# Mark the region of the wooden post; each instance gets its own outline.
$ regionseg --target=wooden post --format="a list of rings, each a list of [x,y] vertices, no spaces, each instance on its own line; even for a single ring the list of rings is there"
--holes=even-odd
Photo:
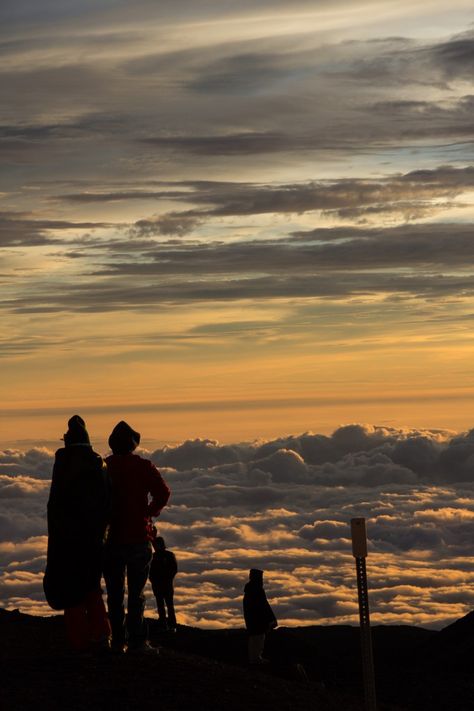
[[[376,711],[376,701],[375,682],[370,621],[367,578],[366,569],[367,546],[366,523],[364,517],[351,519],[352,551],[356,561],[356,566],[360,623],[361,645],[365,701],[366,711]]]

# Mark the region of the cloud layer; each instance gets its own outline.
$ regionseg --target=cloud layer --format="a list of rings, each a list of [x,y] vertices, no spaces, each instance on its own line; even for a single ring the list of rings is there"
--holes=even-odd
[[[282,624],[356,623],[357,606],[349,524],[353,516],[367,517],[370,542],[368,564],[373,619],[378,622],[440,626],[468,611],[474,602],[472,548],[474,521],[472,470],[474,459],[474,432],[457,435],[441,431],[402,430],[349,424],[328,436],[309,433],[249,444],[222,445],[210,440],[195,440],[154,451],[151,455],[173,490],[172,501],[158,520],[159,530],[179,558],[180,572],[177,581],[177,603],[181,622],[209,626],[241,626],[241,594],[249,567],[265,568],[267,591]],[[53,454],[46,449],[34,449],[27,452],[6,451],[1,454],[0,496],[3,502],[0,522],[2,571],[0,586],[0,604],[47,615],[41,587],[46,545],[45,512]],[[148,611],[153,612],[153,602],[148,591]]]

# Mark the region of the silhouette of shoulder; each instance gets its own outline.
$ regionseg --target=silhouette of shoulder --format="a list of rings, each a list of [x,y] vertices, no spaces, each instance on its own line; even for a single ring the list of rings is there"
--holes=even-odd
[[[106,460],[107,465],[111,465],[118,468],[131,468],[144,471],[157,472],[158,470],[152,461],[134,453],[129,453],[127,454],[112,454],[107,457]]]

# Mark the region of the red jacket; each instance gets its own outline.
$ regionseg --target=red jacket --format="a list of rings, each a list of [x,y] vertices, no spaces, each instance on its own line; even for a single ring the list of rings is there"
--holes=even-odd
[[[107,468],[112,484],[112,509],[109,536],[108,540],[112,543],[136,543],[145,542],[153,538],[152,517],[158,515],[169,499],[170,491],[158,470],[151,461],[143,458],[138,455],[130,453],[125,455],[112,455],[106,458]]]

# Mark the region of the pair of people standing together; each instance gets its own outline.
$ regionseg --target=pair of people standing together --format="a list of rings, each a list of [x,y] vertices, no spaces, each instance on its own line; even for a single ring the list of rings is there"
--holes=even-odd
[[[113,453],[105,461],[92,449],[84,421],[77,414],[68,421],[68,431],[64,437],[65,446],[56,452],[48,509],[48,555],[44,583],[46,598],[52,609],[65,609],[66,630],[72,647],[78,650],[87,649],[90,644],[108,646],[111,634],[112,651],[123,652],[127,643],[129,652],[151,652],[144,620],[145,597],[143,591],[148,578],[152,556],[152,542],[156,535],[152,520],[168,502],[171,491],[152,462],[133,453],[140,441],[140,435],[122,420],[112,431],[108,442]],[[100,584],[103,573],[107,588],[108,618],[105,610]],[[128,613],[126,618],[124,606],[125,578],[128,586]]]

